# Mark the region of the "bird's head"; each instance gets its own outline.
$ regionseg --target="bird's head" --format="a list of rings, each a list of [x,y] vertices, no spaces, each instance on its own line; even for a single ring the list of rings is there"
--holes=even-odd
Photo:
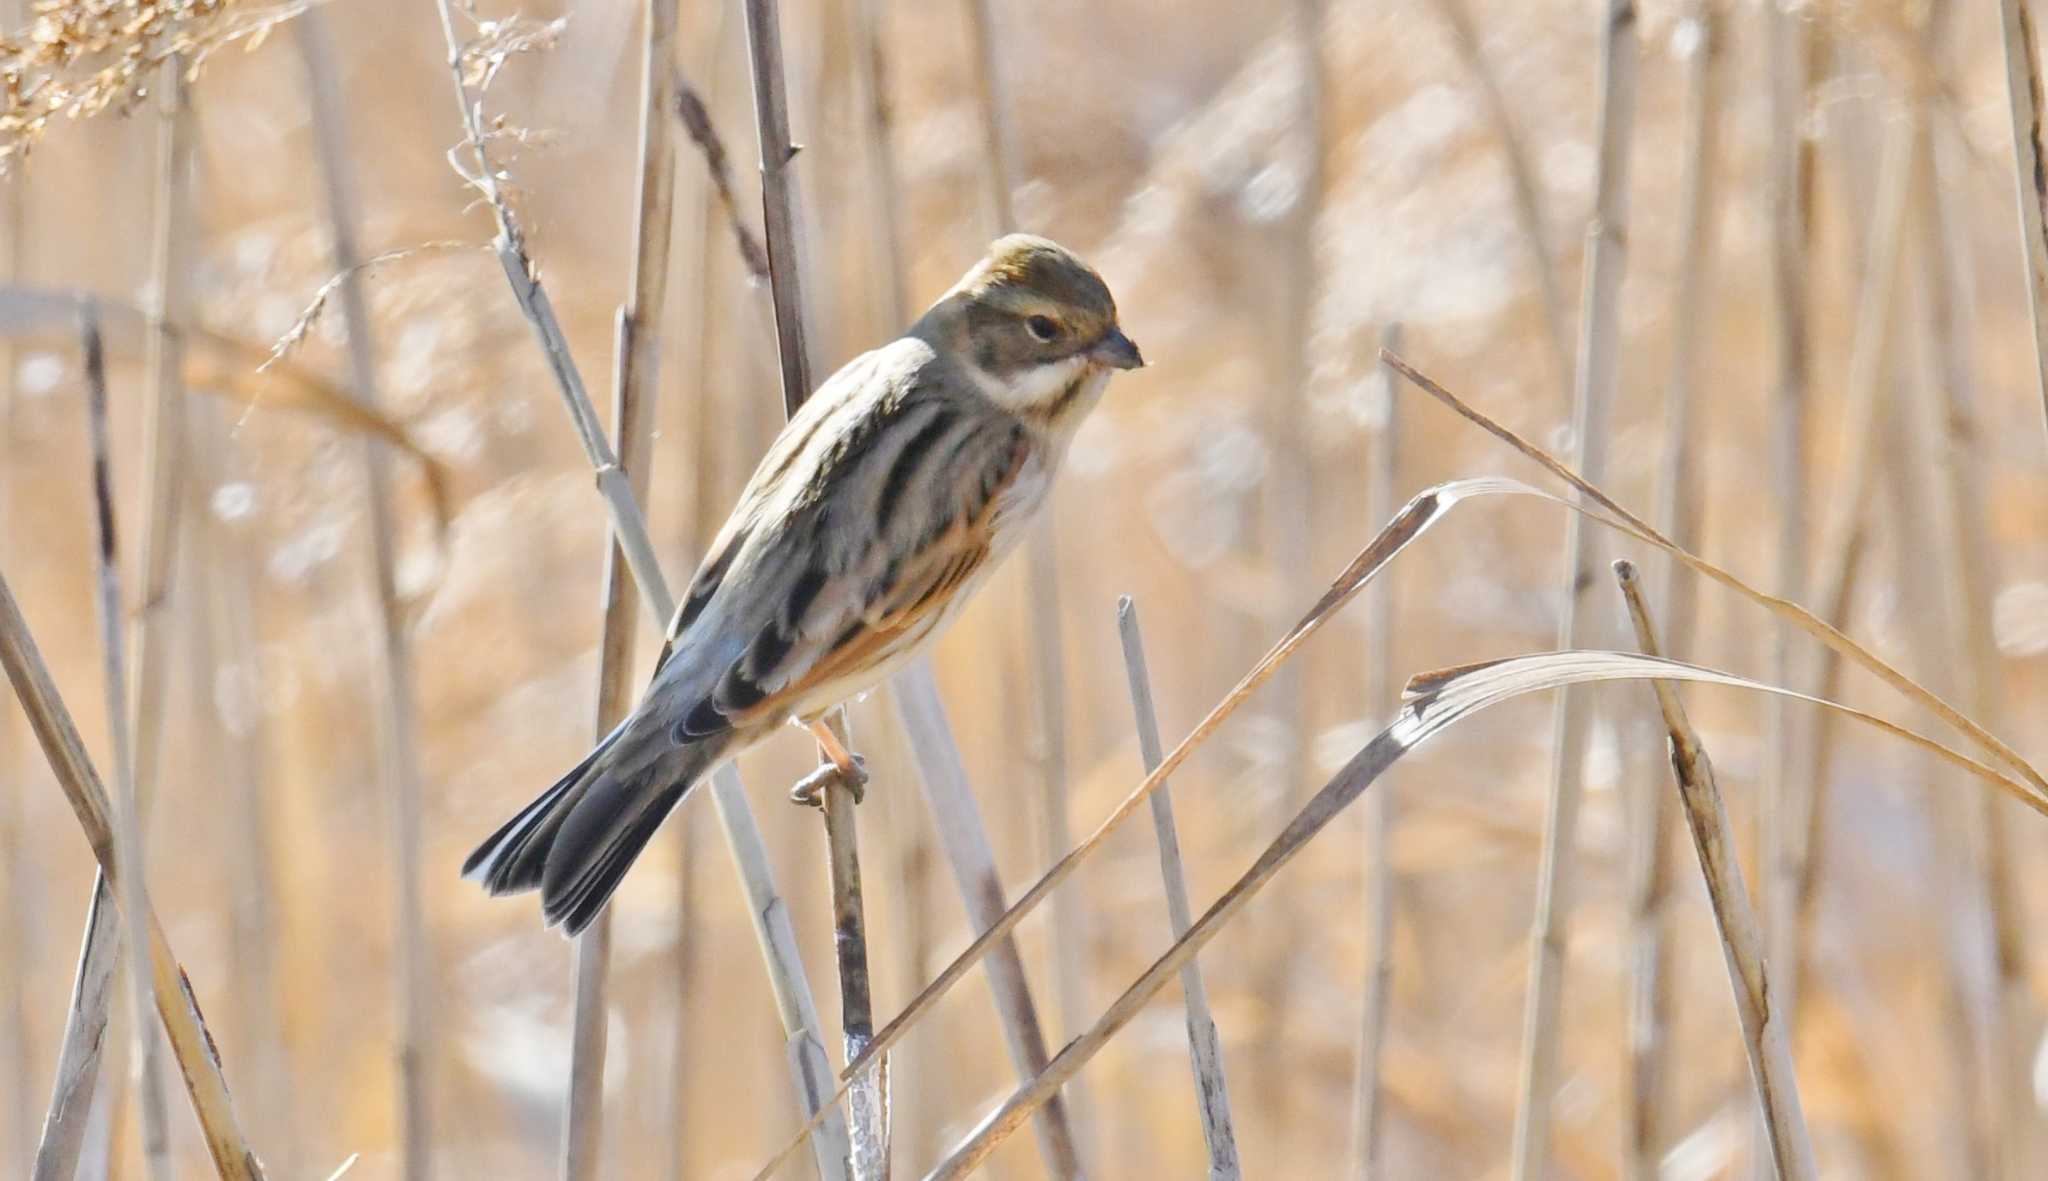
[[[982,393],[1020,415],[1051,420],[1084,408],[1110,371],[1140,368],[1144,362],[1137,345],[1121,331],[1113,297],[1097,272],[1059,244],[1033,235],[1012,234],[993,242],[988,255],[928,311],[912,331],[955,359]]]

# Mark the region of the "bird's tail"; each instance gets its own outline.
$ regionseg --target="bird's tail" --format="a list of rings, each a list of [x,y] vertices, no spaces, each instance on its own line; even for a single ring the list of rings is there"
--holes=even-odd
[[[579,933],[595,918],[667,815],[722,756],[726,743],[724,734],[678,747],[662,742],[656,755],[630,748],[637,745],[623,722],[571,771],[516,814],[472,853],[463,866],[463,876],[479,881],[493,895],[541,889],[544,916],[551,925],[560,923],[571,936]]]

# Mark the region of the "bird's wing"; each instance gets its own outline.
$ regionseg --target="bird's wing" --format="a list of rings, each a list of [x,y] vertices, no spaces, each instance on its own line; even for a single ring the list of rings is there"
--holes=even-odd
[[[861,682],[863,673],[928,636],[944,616],[944,607],[990,558],[998,502],[1024,469],[1033,445],[1030,432],[1010,416],[954,398],[920,395],[914,387],[904,398],[826,418],[811,443],[741,537],[706,602],[716,599],[704,624],[719,636],[682,636],[726,662],[713,676],[692,677],[698,690],[681,711],[675,737],[684,742],[732,728],[780,721],[827,685]]]

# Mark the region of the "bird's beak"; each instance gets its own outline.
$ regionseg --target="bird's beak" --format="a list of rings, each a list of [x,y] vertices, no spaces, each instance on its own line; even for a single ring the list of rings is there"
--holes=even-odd
[[[1095,361],[1113,368],[1127,370],[1142,368],[1145,362],[1137,345],[1119,329],[1112,328],[1104,337],[1089,349],[1089,354]]]

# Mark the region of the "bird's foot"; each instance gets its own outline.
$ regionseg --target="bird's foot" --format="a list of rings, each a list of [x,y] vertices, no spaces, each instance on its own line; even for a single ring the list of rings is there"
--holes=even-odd
[[[790,792],[790,800],[798,805],[823,808],[826,791],[835,783],[843,784],[851,793],[855,804],[863,803],[868,776],[864,757],[857,754],[850,754],[848,763],[843,768],[839,763],[827,760],[794,785]]]

